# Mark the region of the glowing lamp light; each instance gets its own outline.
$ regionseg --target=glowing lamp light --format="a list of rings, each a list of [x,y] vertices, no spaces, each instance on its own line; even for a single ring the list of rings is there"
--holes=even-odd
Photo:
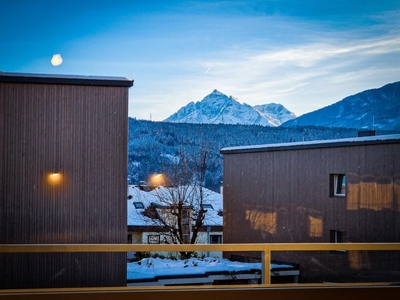
[[[150,181],[151,185],[154,186],[164,186],[166,182],[166,179],[164,175],[162,174],[155,174],[151,176]]]
[[[62,64],[63,60],[60,54],[54,54],[51,60],[51,64],[54,66],[58,66]]]
[[[61,183],[62,179],[62,175],[59,173],[51,173],[49,174],[47,179],[48,179],[49,184],[54,185],[59,185]]]

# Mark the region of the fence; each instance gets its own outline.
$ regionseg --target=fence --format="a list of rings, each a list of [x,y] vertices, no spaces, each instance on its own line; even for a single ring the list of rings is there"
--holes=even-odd
[[[143,244],[14,244],[0,245],[0,253],[65,253],[78,252],[82,253],[87,252],[105,252],[109,253],[114,252],[129,252],[133,251],[140,252],[160,252],[164,251],[177,252],[212,251],[235,252],[262,252],[262,279],[261,286],[266,287],[271,287],[271,253],[275,251],[362,251],[400,251],[400,243],[342,243],[338,244],[326,243],[305,244],[301,243],[275,243],[273,244],[191,244],[179,245],[159,244],[155,245]]]

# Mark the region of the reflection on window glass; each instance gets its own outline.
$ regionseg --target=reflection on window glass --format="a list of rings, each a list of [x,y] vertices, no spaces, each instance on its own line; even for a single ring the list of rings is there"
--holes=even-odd
[[[346,175],[344,174],[331,174],[330,177],[330,196],[345,196],[346,194]]]

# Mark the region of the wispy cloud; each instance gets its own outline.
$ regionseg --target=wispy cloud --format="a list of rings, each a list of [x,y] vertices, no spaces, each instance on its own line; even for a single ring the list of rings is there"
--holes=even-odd
[[[217,1],[175,1],[157,5],[145,2],[135,3],[128,2],[122,7],[108,3],[86,16],[87,6],[72,0],[65,4],[65,14],[50,14],[42,8],[52,1],[43,0],[41,5],[23,5],[16,2],[11,5],[5,5],[0,14],[5,25],[0,34],[0,52],[5,53],[0,59],[0,65],[8,71],[47,73],[56,72],[49,62],[49,54],[63,53],[64,62],[56,71],[62,73],[88,75],[131,76],[135,69],[135,85],[130,91],[130,116],[148,119],[151,113],[153,120],[163,120],[190,101],[199,101],[214,89],[236,97],[241,101],[253,105],[273,102],[280,103],[299,115],[333,103],[351,94],[400,80],[400,1],[366,0],[361,7],[358,1],[339,0],[335,1],[245,1],[239,0]],[[39,13],[45,22],[35,22]],[[82,10],[76,14],[69,14],[78,7]],[[37,36],[43,37],[43,42],[37,43]],[[20,24],[21,15],[24,20],[25,27]]]
[[[324,39],[323,42],[287,47],[281,49],[262,52],[256,55],[250,54],[246,57],[246,51],[242,50],[242,56],[240,60],[228,58],[222,61],[213,61],[214,69],[214,84],[219,82],[229,86],[230,90],[247,103],[258,104],[265,103],[270,101],[275,102],[286,103],[289,109],[297,109],[297,113],[301,114],[313,109],[338,101],[348,93],[356,93],[360,87],[371,88],[400,79],[396,73],[400,75],[400,35],[394,35],[372,38],[344,40],[336,39],[328,40]],[[375,78],[376,83],[371,86],[372,76],[371,70],[379,71],[381,78]],[[330,87],[330,85],[341,83],[337,78],[348,78],[345,86]],[[319,93],[321,99],[315,99],[315,95]],[[310,105],[303,105],[306,100]]]
[[[245,102],[251,105],[264,104],[273,102],[282,104],[290,110],[299,115],[318,109],[336,102],[349,95],[368,89],[382,86],[387,83],[400,80],[400,32],[385,30],[383,34],[369,36],[358,32],[323,35],[322,32],[320,38],[312,37],[300,42],[285,41],[285,43],[272,42],[268,38],[242,44],[238,43],[227,44],[226,48],[210,48],[208,52],[191,56],[180,52],[174,56],[168,55],[154,62],[148,59],[142,61],[142,56],[131,56],[135,59],[124,61],[110,61],[101,64],[105,68],[102,74],[123,75],[130,76],[131,70],[135,68],[135,85],[130,91],[131,98],[129,115],[139,118],[148,119],[151,113],[153,120],[163,120],[191,101],[199,101],[214,89],[218,89],[222,92],[237,97],[240,102]]]
[[[206,79],[195,76],[180,77],[179,87],[185,86],[185,92],[181,93],[182,97],[173,96],[172,87],[170,95],[163,99],[167,99],[169,115],[190,101],[199,101],[216,87],[223,92],[238,97],[239,101],[254,105],[274,102],[283,104],[298,115],[315,110],[338,101],[347,96],[371,88],[377,87],[390,82],[400,80],[400,35],[392,34],[384,36],[360,39],[326,39],[308,44],[289,46],[278,49],[255,52],[253,49],[241,49],[222,59],[217,59],[210,61],[195,61],[185,62],[191,65],[200,64],[208,73],[212,64],[213,70]]]

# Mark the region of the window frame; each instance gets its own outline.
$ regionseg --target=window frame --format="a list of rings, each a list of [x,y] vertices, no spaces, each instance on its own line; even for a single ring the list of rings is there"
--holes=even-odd
[[[346,231],[336,230],[332,230],[331,228],[330,233],[330,243],[336,243],[334,244],[341,243],[346,243],[347,241],[346,235]],[[333,252],[340,252],[344,253],[348,251],[344,250],[337,250],[335,251],[330,251]]]
[[[224,242],[222,241],[223,235],[221,234],[210,234],[209,237],[209,244],[221,244]],[[218,237],[218,239],[219,243],[212,243],[212,238],[214,237]]]
[[[211,206],[213,205],[208,203],[204,203],[202,204],[201,205],[202,209],[206,209],[204,210],[210,209],[214,210],[213,206]]]
[[[330,174],[330,194],[329,192],[330,197],[346,197],[347,195],[347,183],[346,174],[344,173],[332,173],[334,174]]]
[[[345,243],[346,241],[346,233],[345,231],[337,230],[330,230],[330,243]]]
[[[149,234],[147,237],[147,244],[160,244],[160,235],[154,234]]]
[[[137,209],[143,209],[145,208],[143,202],[138,201],[134,201],[136,202],[133,202],[133,204],[136,210]]]

